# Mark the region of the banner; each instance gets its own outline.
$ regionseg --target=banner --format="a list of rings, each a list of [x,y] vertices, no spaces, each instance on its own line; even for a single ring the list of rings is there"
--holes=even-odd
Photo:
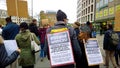
[[[98,65],[103,63],[103,60],[102,55],[100,51],[100,49],[98,45],[97,39],[95,38],[91,38],[89,39],[88,39],[84,46],[85,46],[85,50],[87,58],[88,64],[90,66]]]
[[[71,43],[69,36],[69,32],[68,31],[64,31],[55,33],[52,33],[57,31],[56,29],[54,32],[53,30],[51,34],[47,34],[48,45],[49,49],[50,59],[51,65],[52,67],[64,65],[70,64],[74,64],[74,60],[72,48]],[[58,30],[58,31],[62,31],[60,30],[62,29]]]
[[[10,56],[14,51],[18,49],[18,47],[16,41],[17,40],[4,40],[5,49],[6,49],[8,56]]]
[[[7,11],[9,16],[15,16],[27,18],[28,16],[28,12],[27,1],[21,0],[6,0],[7,6]]]

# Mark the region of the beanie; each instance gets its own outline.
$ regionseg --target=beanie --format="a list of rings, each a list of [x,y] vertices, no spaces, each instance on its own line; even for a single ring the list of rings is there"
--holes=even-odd
[[[67,19],[67,17],[65,13],[63,12],[64,11],[58,10],[56,15],[57,19],[57,21],[64,21],[62,20]]]

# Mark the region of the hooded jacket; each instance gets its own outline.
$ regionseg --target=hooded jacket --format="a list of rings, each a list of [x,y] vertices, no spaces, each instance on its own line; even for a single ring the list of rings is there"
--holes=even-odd
[[[27,66],[34,65],[35,61],[35,56],[32,52],[31,47],[31,42],[30,38],[31,32],[28,30],[21,32],[18,34],[17,35],[15,39],[16,39],[18,45],[21,50],[19,61],[19,65],[23,66]],[[37,44],[41,44],[40,43],[35,34],[33,33],[32,32],[34,39],[34,40]]]

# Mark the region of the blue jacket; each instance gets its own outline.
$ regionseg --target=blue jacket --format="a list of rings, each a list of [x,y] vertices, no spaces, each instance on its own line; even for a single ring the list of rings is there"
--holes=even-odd
[[[17,58],[19,54],[19,52],[15,51],[9,56],[7,56],[7,52],[6,52],[4,44],[0,44],[0,68],[4,68],[8,65],[15,61]]]
[[[6,40],[11,40],[15,39],[15,37],[19,32],[19,26],[16,24],[12,22],[9,22],[3,29],[2,33],[2,37]]]

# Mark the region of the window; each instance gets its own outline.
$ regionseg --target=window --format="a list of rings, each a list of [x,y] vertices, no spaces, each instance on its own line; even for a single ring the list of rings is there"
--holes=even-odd
[[[107,5],[108,4],[108,0],[104,0],[104,5]]]
[[[96,9],[100,8],[99,7],[99,1],[96,5]]]
[[[91,5],[91,12],[93,12],[93,5]]]
[[[87,13],[87,7],[86,9],[86,15]]]
[[[91,22],[93,19],[93,14],[91,14]]]
[[[88,7],[88,13],[90,13],[90,7]]]
[[[88,22],[89,20],[89,14],[88,16]]]
[[[100,0],[100,7],[104,6],[103,5],[103,0]]]
[[[91,3],[93,3],[93,0],[91,0]]]
[[[109,0],[109,2],[112,2],[114,0]]]

